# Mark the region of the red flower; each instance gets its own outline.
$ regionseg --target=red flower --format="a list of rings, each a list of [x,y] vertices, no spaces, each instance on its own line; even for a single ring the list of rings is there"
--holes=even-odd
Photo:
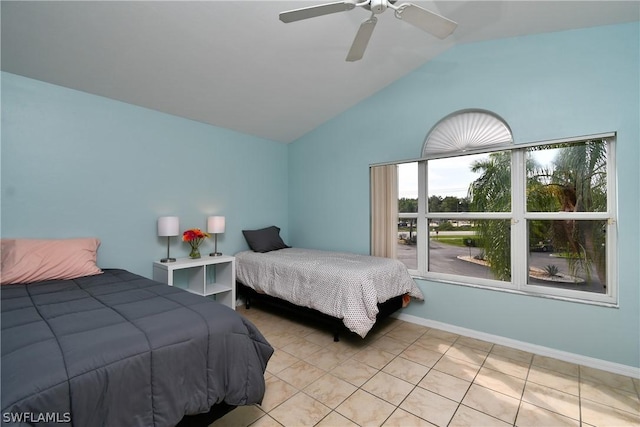
[[[206,237],[207,238],[211,236],[208,233],[204,232],[197,228],[186,230],[183,234],[182,241],[189,242],[192,247],[198,247]]]

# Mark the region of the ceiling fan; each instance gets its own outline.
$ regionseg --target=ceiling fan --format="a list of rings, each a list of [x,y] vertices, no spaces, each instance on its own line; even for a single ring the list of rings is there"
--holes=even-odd
[[[396,0],[345,0],[343,1],[319,5],[287,11],[280,13],[279,17],[282,22],[288,23],[324,15],[352,10],[357,7],[362,7],[372,12],[370,17],[362,23],[355,37],[345,61],[359,61],[363,56],[378,19],[374,16],[382,13],[388,8],[394,9],[396,18],[406,21],[406,22],[441,39],[448,37],[457,27],[457,23],[433,12],[410,3],[405,3],[395,6]]]

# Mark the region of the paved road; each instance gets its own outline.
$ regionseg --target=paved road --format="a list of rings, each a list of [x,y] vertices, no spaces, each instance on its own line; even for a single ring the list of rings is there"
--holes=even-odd
[[[469,248],[443,244],[435,240],[430,241],[430,271],[448,273],[466,276],[493,279],[495,278],[488,267],[457,259],[458,256],[477,256],[482,250],[478,248]],[[545,286],[549,286],[603,293],[604,289],[594,271],[591,275],[591,280],[578,284],[552,282],[531,278],[528,283]],[[555,257],[548,253],[538,252],[530,252],[530,266],[543,269],[550,264],[557,266],[561,273],[569,274],[570,269],[566,259]],[[405,263],[409,269],[417,269],[417,253],[415,245],[398,244],[398,258]],[[584,271],[579,277],[586,278]]]

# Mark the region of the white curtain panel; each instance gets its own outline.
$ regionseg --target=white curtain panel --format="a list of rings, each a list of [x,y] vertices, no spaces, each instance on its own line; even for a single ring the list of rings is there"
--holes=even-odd
[[[398,169],[397,165],[383,165],[370,167],[371,197],[371,255],[390,258],[396,258],[397,250],[398,196]]]

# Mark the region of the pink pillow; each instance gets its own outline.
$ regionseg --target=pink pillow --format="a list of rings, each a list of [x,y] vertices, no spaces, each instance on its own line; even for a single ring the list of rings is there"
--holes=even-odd
[[[59,279],[70,279],[103,273],[96,265],[97,255],[97,250],[100,244],[99,240],[95,238],[79,238],[75,239],[49,240],[27,239],[0,239],[1,258],[0,271],[0,285],[11,284],[28,283],[37,281]]]

